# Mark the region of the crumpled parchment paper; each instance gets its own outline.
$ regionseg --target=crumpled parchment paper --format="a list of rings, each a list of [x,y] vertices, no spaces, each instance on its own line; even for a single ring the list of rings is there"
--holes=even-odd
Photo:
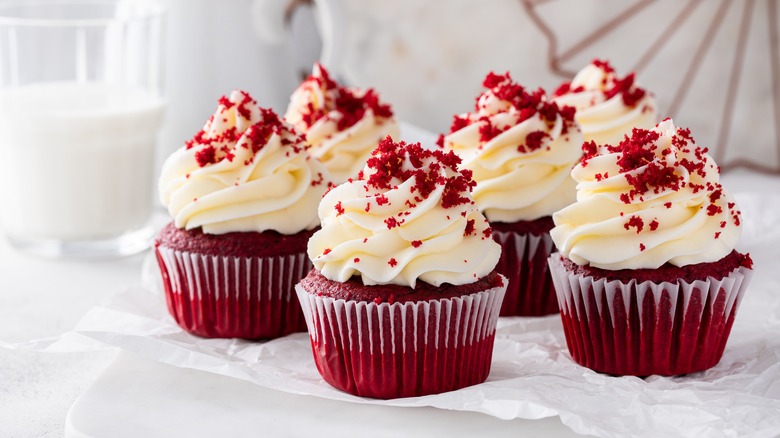
[[[672,378],[653,376],[644,379],[603,375],[577,365],[569,358],[559,316],[536,318],[501,318],[498,326],[491,373],[486,383],[439,395],[383,401],[355,397],[332,388],[321,379],[313,363],[307,334],[301,333],[266,342],[199,338],[183,332],[167,313],[153,257],[148,257],[144,270],[146,287],[129,289],[88,312],[75,329],[75,333],[167,364],[217,373],[283,391],[345,401],[400,406],[431,406],[444,409],[474,411],[505,419],[519,418],[534,419],[557,415],[575,432],[605,437],[642,436],[748,436],[780,436],[780,275],[780,195],[739,194],[737,198],[745,219],[745,226],[739,249],[750,252],[755,262],[756,273],[741,305],[723,358],[718,365],[708,371]]]

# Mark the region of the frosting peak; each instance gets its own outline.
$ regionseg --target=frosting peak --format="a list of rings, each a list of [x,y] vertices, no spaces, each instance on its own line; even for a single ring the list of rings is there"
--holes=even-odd
[[[375,90],[369,88],[365,90],[342,87],[332,79],[325,68],[318,63],[314,67],[312,73],[293,93],[285,118],[290,123],[305,134],[306,140],[311,147],[309,152],[322,161],[332,174],[336,182],[342,182],[351,177],[355,177],[379,141],[387,135],[397,137],[399,132],[398,124],[390,106],[381,102]]]
[[[284,234],[292,234],[318,226],[316,213],[318,202],[330,183],[330,178],[324,166],[306,153],[306,147],[300,135],[271,110],[258,107],[256,102],[245,92],[235,91],[228,97],[222,97],[215,112],[196,135],[165,161],[159,183],[161,200],[174,218],[175,225],[179,228],[191,229],[201,227],[204,233],[215,234],[237,232],[274,230]]]
[[[718,261],[733,250],[741,231],[740,214],[733,199],[719,183],[719,170],[705,148],[697,147],[689,130],[675,127],[671,119],[666,119],[650,130],[634,129],[631,135],[616,145],[598,145],[592,141],[584,144],[582,161],[571,171],[577,183],[577,202],[553,215],[556,226],[551,235],[559,251],[574,262],[611,270],[624,269],[656,268],[668,262],[675,266]]]
[[[501,248],[492,238],[491,230],[469,195],[474,184],[469,170],[458,170],[459,159],[455,154],[425,149],[419,144],[394,143],[389,137],[381,142],[355,181],[351,179],[327,193],[320,204],[319,211],[322,227],[309,241],[308,253],[315,266],[328,279],[343,282],[355,275],[360,275],[365,285],[396,284],[414,287],[418,279],[433,285],[470,283],[492,272],[498,260]]]
[[[489,220],[499,222],[515,222],[521,220],[535,220],[549,215],[574,201],[575,194],[574,183],[570,176],[570,170],[580,157],[581,133],[574,120],[574,108],[561,106],[548,100],[543,89],[529,92],[522,86],[513,82],[509,74],[500,75],[490,72],[482,84],[487,90],[478,97],[473,112],[455,116],[448,135],[439,137],[439,145],[456,153],[463,158],[463,167],[473,171],[473,177],[477,184],[472,195]]]
[[[576,108],[576,119],[581,128],[586,141],[594,140],[599,144],[616,144],[635,127],[649,129],[655,125],[657,118],[656,102],[652,94],[637,85],[635,78],[635,73],[631,73],[622,78],[618,77],[613,67],[606,61],[596,59],[580,71],[572,81],[561,84],[553,94],[553,100],[562,105],[568,105]]]

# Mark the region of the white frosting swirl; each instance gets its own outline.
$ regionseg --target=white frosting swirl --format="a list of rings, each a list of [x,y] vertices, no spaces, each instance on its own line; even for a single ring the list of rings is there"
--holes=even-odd
[[[563,106],[573,106],[576,110],[576,121],[580,125],[585,141],[594,141],[598,144],[617,144],[636,127],[646,129],[652,128],[657,122],[657,106],[653,95],[636,86],[633,81],[633,74],[623,79],[617,78],[613,69],[605,61],[594,61],[579,72],[569,84],[565,84],[559,89],[562,94],[552,100]]]
[[[203,232],[213,234],[274,230],[284,234],[292,234],[318,226],[317,205],[328,187],[330,179],[324,166],[306,153],[304,143],[298,134],[270,110],[261,109],[249,95],[240,91],[234,91],[229,98],[222,98],[215,114],[208,120],[203,129],[185,146],[173,153],[165,162],[159,182],[160,197],[172,216],[177,227],[188,229],[202,227]]]
[[[457,170],[458,159],[455,155],[423,149],[418,145],[395,144],[388,139],[382,141],[363,172],[364,179],[347,182],[333,189],[323,199],[318,212],[323,226],[309,240],[308,253],[314,265],[325,277],[342,283],[355,275],[360,275],[365,285],[394,284],[415,287],[418,279],[436,286],[446,283],[455,285],[471,283],[488,274],[493,270],[500,256],[501,248],[492,238],[488,223],[469,196],[471,181],[466,170],[462,173]]]
[[[581,156],[582,135],[571,117],[572,111],[562,111],[548,101],[541,90],[530,94],[512,82],[508,74],[504,76],[489,75],[486,84],[492,86],[478,98],[476,112],[457,116],[451,133],[444,137],[443,146],[456,152],[463,160],[463,167],[472,170],[477,185],[473,193],[474,199],[491,222],[514,222],[522,220],[534,220],[547,216],[575,201],[575,183],[570,176],[571,168]]]
[[[583,146],[587,153],[582,162],[573,169],[572,175],[578,183],[577,202],[553,215],[555,226],[550,233],[559,251],[574,262],[611,270],[625,269],[656,268],[668,262],[676,266],[718,261],[733,250],[741,232],[740,216],[733,199],[719,184],[719,169],[704,149],[696,147],[688,129],[677,129],[669,118],[650,130],[635,130],[631,136],[616,146],[597,146],[591,142]]]
[[[298,87],[293,94],[285,116],[286,120],[306,135],[306,140],[310,146],[309,153],[318,158],[328,169],[337,184],[357,175],[380,140],[389,135],[396,139],[399,135],[399,125],[388,106],[381,104],[373,90],[350,89],[338,86],[328,75],[326,70],[317,63],[311,76]],[[354,116],[359,116],[359,120],[353,120]]]

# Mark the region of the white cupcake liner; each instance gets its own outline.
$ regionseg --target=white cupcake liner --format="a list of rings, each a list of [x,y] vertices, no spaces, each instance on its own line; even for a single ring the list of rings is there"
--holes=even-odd
[[[753,272],[750,268],[739,267],[720,280],[710,277],[703,280],[654,283],[650,281],[639,283],[634,279],[625,284],[618,280],[609,281],[567,271],[556,252],[548,260],[558,299],[568,347],[573,359],[579,363],[595,370],[615,374],[649,375],[654,374],[674,375],[698,371],[714,366],[721,358],[737,310]]]
[[[552,314],[558,312],[557,300],[548,269],[547,260],[554,248],[554,244],[549,233],[539,234],[528,234],[511,231],[499,231],[493,230],[493,237],[502,246],[502,254],[496,269],[509,279],[508,287],[503,301],[500,316],[540,316]]]
[[[315,362],[323,378],[335,387],[357,395],[381,398],[415,396],[452,390],[484,381],[489,373],[493,342],[505,285],[463,296],[426,301],[398,303],[351,301],[316,295],[316,291],[308,292],[300,283],[296,288],[309,331]]]
[[[271,338],[306,329],[294,292],[294,285],[308,273],[312,265],[305,253],[259,257],[214,256],[175,250],[161,245],[156,248],[158,262],[161,268],[169,311],[180,326],[191,333],[206,337]]]

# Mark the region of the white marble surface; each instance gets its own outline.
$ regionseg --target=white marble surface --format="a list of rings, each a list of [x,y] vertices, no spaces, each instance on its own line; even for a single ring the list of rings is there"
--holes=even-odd
[[[88,309],[127,286],[140,283],[141,255],[129,258],[105,261],[70,261],[43,259],[20,253],[10,248],[4,239],[0,239],[0,437],[62,437],[66,413],[76,399],[110,363],[114,355],[113,350],[72,353],[53,353],[1,348],[21,344],[28,341],[56,337],[72,328]]]

